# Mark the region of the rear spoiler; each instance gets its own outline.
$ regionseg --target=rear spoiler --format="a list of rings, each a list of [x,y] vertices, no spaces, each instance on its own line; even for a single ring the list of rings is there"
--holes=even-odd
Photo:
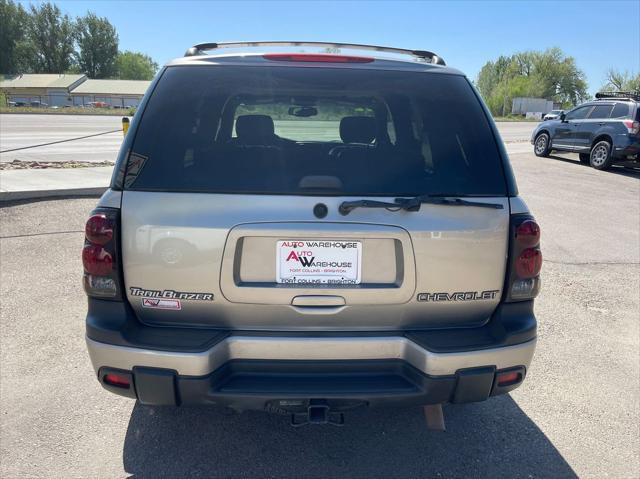
[[[202,43],[194,45],[185,52],[184,57],[200,55],[207,51],[224,48],[245,48],[267,46],[271,47],[294,46],[322,47],[329,48],[344,48],[410,55],[437,65],[446,65],[444,59],[433,52],[422,50],[414,50],[363,44],[296,41],[258,41],[256,42],[232,42],[210,43]]]

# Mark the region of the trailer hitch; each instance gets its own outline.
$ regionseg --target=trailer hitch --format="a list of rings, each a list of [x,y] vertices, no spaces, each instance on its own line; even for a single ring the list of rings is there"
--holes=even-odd
[[[291,416],[291,425],[294,427],[300,427],[309,424],[313,424],[317,425],[322,424],[328,424],[336,426],[340,426],[344,425],[344,414],[340,412],[331,411],[329,406],[325,400],[312,399],[309,403],[306,413],[293,413]]]

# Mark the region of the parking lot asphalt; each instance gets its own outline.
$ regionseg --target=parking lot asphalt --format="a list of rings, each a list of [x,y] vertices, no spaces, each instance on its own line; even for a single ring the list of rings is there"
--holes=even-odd
[[[574,154],[538,159],[529,146],[509,148],[520,190],[541,225],[544,257],[543,288],[535,307],[539,325],[538,349],[524,386],[510,394],[477,404],[445,406],[446,433],[427,431],[421,409],[363,410],[347,415],[345,427],[317,426],[291,429],[286,417],[257,412],[234,414],[211,408],[150,408],[105,392],[96,382],[84,344],[85,298],[80,284],[83,223],[96,199],[72,199],[17,203],[0,209],[0,290],[3,304],[0,313],[0,454],[0,476],[8,478],[41,477],[51,478],[266,477],[402,477],[635,478],[639,476],[640,425],[640,175],[619,168],[605,173],[581,165]]]
[[[36,114],[1,114],[0,120],[0,162],[21,161],[87,161],[92,162],[115,161],[122,139],[121,125],[121,117],[117,116],[72,115],[54,114],[44,115]],[[48,145],[14,151],[6,151],[38,145],[48,144],[54,142],[61,142]],[[91,136],[88,138],[76,139],[105,132],[101,136]],[[77,139],[71,142],[63,140]]]
[[[121,129],[121,116],[12,114],[0,114],[0,162],[24,161],[71,162],[96,162],[115,161],[122,139],[121,131],[83,138],[87,136]],[[508,143],[527,141],[536,123],[532,122],[502,122],[498,124],[504,141]],[[296,122],[277,121],[276,130],[286,130],[291,133],[289,137],[299,140],[306,138],[299,136],[309,130],[308,126],[302,131],[296,131]],[[331,122],[317,121],[319,131],[311,139],[317,139],[325,135],[327,140],[338,139],[337,126],[333,127],[335,131],[322,132],[323,124]],[[46,145],[35,148],[17,149],[35,145]],[[47,144],[62,140],[73,140],[52,144]]]

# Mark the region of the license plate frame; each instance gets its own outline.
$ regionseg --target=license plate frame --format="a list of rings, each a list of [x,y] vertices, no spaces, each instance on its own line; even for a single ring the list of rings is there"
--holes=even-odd
[[[316,285],[329,286],[360,285],[362,278],[362,256],[363,244],[360,240],[304,239],[288,239],[276,241],[276,283],[303,286],[311,286]]]

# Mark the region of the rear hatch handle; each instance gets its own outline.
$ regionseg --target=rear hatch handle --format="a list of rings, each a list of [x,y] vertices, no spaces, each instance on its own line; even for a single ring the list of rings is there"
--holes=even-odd
[[[304,307],[335,307],[344,306],[346,303],[344,297],[340,296],[318,295],[303,295],[294,297],[291,303],[293,306]]]
[[[497,203],[492,203],[472,201],[465,200],[457,197],[449,197],[449,195],[420,195],[410,198],[395,198],[394,202],[388,202],[372,200],[363,200],[345,201],[340,204],[339,209],[339,214],[346,215],[356,208],[383,208],[392,211],[397,211],[401,210],[410,211],[419,211],[422,204],[427,204],[449,206],[463,206],[478,207],[494,209],[503,209],[504,205]]]

